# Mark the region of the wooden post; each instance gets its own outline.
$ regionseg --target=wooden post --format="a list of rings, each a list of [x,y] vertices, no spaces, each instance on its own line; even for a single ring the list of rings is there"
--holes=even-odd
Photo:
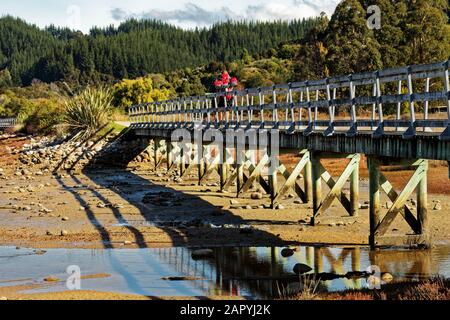
[[[184,173],[185,169],[185,165],[184,161],[185,161],[184,157],[185,157],[184,151],[185,151],[182,145],[180,145],[179,148],[179,172],[180,170],[179,176],[182,177]]]
[[[306,164],[304,171],[304,185],[305,189],[306,199],[308,203],[312,202],[313,198],[312,177],[312,169],[311,160],[309,160]]]
[[[426,173],[421,179],[418,185],[417,190],[417,216],[419,224],[420,232],[423,235],[428,239],[429,233],[430,235],[429,228],[429,224],[427,210],[427,175]],[[428,164],[426,160],[422,165],[426,172]],[[426,246],[431,245],[427,240]]]
[[[236,138],[235,145],[236,168],[237,176],[237,189],[236,196],[239,197],[239,195],[240,191],[245,183],[244,178],[244,167],[246,160],[245,144],[241,145],[239,140],[237,139]]]
[[[221,157],[219,165],[220,186],[220,190],[223,191],[224,191],[224,187],[227,180],[227,164],[228,154],[225,143],[222,146],[222,151],[220,157]]]
[[[197,149],[198,154],[199,152],[198,175],[198,184],[201,185],[203,176],[205,173],[205,167],[206,169],[205,162],[205,153],[206,155],[208,151],[206,148],[208,147],[200,146],[198,151]]]
[[[172,167],[173,163],[173,145],[171,141],[170,141],[166,143],[166,144],[167,168],[168,172]]]
[[[311,219],[311,225],[315,225],[315,217],[318,212],[321,205],[322,191],[322,172],[320,162],[320,158],[317,152],[311,152],[312,171],[312,175],[313,209],[313,216]]]
[[[160,140],[159,139],[155,139],[154,142],[154,167],[155,171],[157,170],[160,158],[159,155]]]
[[[359,162],[358,162],[352,173],[350,177],[350,216],[358,217],[359,203]]]
[[[368,157],[369,177],[369,186],[370,208],[369,216],[370,224],[370,228],[369,243],[372,249],[376,247],[375,235],[376,229],[380,222],[380,178],[379,165],[378,160],[372,157]]]

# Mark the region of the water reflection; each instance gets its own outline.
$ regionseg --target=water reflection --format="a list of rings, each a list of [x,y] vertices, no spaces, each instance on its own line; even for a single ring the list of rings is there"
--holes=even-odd
[[[83,274],[107,273],[112,274],[110,278],[83,280],[83,289],[92,290],[131,293],[153,296],[206,296],[210,295],[241,296],[252,298],[276,298],[284,288],[298,287],[298,277],[293,274],[293,268],[296,263],[304,263],[312,268],[311,274],[328,273],[343,275],[350,271],[364,271],[371,265],[378,265],[382,272],[390,272],[394,277],[394,281],[417,280],[439,275],[450,278],[450,246],[440,246],[430,250],[393,250],[371,251],[364,247],[346,248],[324,247],[297,247],[293,255],[287,258],[282,257],[281,252],[282,248],[215,248],[213,258],[204,260],[193,260],[191,256],[192,250],[184,248],[143,249],[127,250],[110,249],[106,250],[60,249],[49,250],[45,255],[33,255],[31,249],[0,248],[0,286],[13,279],[31,279],[38,281],[51,274],[63,280],[67,277],[65,271],[68,265],[80,265]],[[365,278],[354,279],[340,278],[335,280],[321,281],[319,290],[334,291],[355,288],[363,288],[367,286]],[[177,277],[191,277],[197,279],[186,281],[168,281],[161,279],[168,276]],[[57,291],[66,290],[63,281],[55,287],[42,289],[40,291]]]

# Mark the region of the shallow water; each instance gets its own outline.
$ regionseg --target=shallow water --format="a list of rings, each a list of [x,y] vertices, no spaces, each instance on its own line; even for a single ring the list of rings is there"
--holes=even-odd
[[[8,286],[43,282],[43,278],[51,275],[59,278],[62,282],[30,292],[67,291],[65,282],[69,276],[66,272],[67,266],[76,265],[80,267],[81,275],[110,274],[109,278],[81,279],[81,289],[136,294],[151,296],[207,296],[211,295],[240,296],[251,298],[266,298],[277,297],[279,293],[298,287],[295,283],[284,280],[267,280],[291,274],[295,263],[304,263],[313,268],[312,272],[329,272],[344,274],[349,271],[363,271],[371,265],[378,265],[382,272],[390,272],[394,277],[394,281],[422,279],[439,275],[450,278],[450,245],[441,244],[430,250],[384,250],[375,252],[364,248],[310,247],[299,247],[293,256],[286,258],[281,256],[281,248],[214,248],[214,259],[196,260],[191,259],[191,250],[186,248],[140,249],[52,249],[41,255],[36,255],[33,249],[6,247],[0,247],[0,286]],[[326,291],[337,291],[349,288],[363,288],[367,286],[366,279],[350,280],[346,278],[321,282],[320,289]],[[203,279],[191,281],[166,281],[162,277],[192,277]]]

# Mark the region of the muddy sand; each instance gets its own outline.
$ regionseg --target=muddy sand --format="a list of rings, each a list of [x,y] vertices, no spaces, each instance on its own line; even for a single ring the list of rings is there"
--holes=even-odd
[[[70,173],[15,176],[16,157],[3,154],[0,158],[1,173],[0,182],[0,246],[30,247],[40,249],[55,248],[146,248],[179,246],[194,247],[229,246],[278,246],[298,244],[368,245],[369,218],[367,209],[361,209],[356,223],[341,223],[311,227],[308,222],[312,215],[311,204],[301,204],[296,196],[287,194],[282,203],[284,207],[280,210],[270,209],[268,194],[259,200],[252,200],[249,193],[237,199],[234,191],[221,193],[217,184],[218,178],[212,179],[204,186],[198,186],[195,174],[181,183],[167,182],[168,174],[162,169],[157,172],[143,165],[132,169],[109,169],[87,170],[76,174]],[[429,173],[429,211],[430,229],[434,241],[450,241],[450,194],[450,186],[445,166],[431,165]],[[79,292],[75,293],[45,294],[36,296],[26,295],[26,298],[53,299],[83,299],[87,297],[102,299],[135,299],[135,296],[116,295],[112,293]],[[391,172],[386,174],[395,187],[404,185],[408,172]],[[361,176],[360,204],[368,201],[368,182],[363,169]],[[399,217],[390,233],[402,235],[410,232],[405,222]],[[327,214],[345,217],[344,208],[336,200]],[[332,174],[342,170],[346,163],[329,162]],[[13,286],[8,292],[18,299],[25,298]],[[295,161],[295,157],[284,156],[283,163]],[[383,195],[383,203],[388,202],[387,196]],[[441,210],[434,210],[437,203]]]
[[[76,175],[70,174],[22,177],[10,176],[8,180],[1,180],[0,193],[0,245],[29,246],[36,248],[95,248],[197,246],[277,246],[289,244],[367,244],[369,227],[368,209],[361,209],[356,223],[343,225],[329,225],[310,226],[309,221],[312,214],[311,204],[298,204],[298,199],[288,195],[283,201],[283,210],[269,209],[270,198],[267,194],[260,200],[250,200],[250,193],[237,199],[234,193],[221,193],[216,183],[212,181],[205,186],[197,186],[195,177],[181,183],[167,183],[164,172],[153,173],[149,169],[141,168],[137,170],[123,170],[115,169],[88,171]],[[450,239],[450,221],[446,218],[450,212],[449,195],[429,194],[429,213],[432,236],[435,241]],[[404,234],[409,232],[406,224],[398,217],[397,224],[391,229],[392,234]],[[364,178],[361,182],[360,203],[368,200],[368,183]],[[336,201],[328,214],[337,216],[346,216],[340,204]],[[442,210],[432,210],[437,202],[441,204]]]

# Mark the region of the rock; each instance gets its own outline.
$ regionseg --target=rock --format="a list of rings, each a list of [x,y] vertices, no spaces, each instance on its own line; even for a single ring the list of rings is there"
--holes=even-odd
[[[369,204],[363,203],[365,204],[360,204],[359,206],[359,210],[360,209],[364,210],[369,209]]]
[[[244,207],[246,208],[244,209],[248,210],[252,210],[254,208],[250,205],[248,205]]]
[[[46,282],[58,282],[60,281],[59,278],[52,276],[47,276],[49,277],[45,277],[43,280]]]
[[[281,204],[277,204],[279,205],[276,205],[275,209],[278,210],[283,210],[286,208]]]
[[[60,235],[63,236],[67,236],[68,235],[68,231],[66,230],[61,230]]]
[[[441,203],[437,202],[437,204],[436,202],[433,208],[433,210],[438,211],[442,210],[442,207]]]
[[[256,200],[262,199],[263,197],[262,193],[259,192],[255,192],[251,194],[251,199]]]
[[[381,279],[383,282],[388,283],[392,281],[394,277],[390,273],[386,272],[381,274]]]
[[[415,199],[411,199],[411,203],[414,207],[415,206],[417,205],[417,201]]]
[[[46,230],[46,235],[51,236],[55,235],[53,233],[53,232],[48,230],[47,232]]]
[[[282,257],[285,257],[286,258],[291,256],[294,255],[295,250],[290,248],[286,248],[282,249],[281,253]]]
[[[299,263],[298,263],[294,266],[293,271],[294,273],[298,275],[304,274],[309,272],[313,269],[311,267],[305,264]]]
[[[335,227],[336,225],[336,223],[329,223],[328,226],[331,227]]]
[[[210,258],[214,257],[214,254],[213,250],[209,249],[197,249],[199,250],[195,250],[191,253],[191,257],[194,259]]]
[[[67,217],[62,217],[62,221],[67,221],[70,219]]]
[[[230,200],[230,204],[232,205],[236,205],[239,204],[239,201],[232,199],[234,200]]]
[[[123,243],[125,246],[130,245],[133,243],[130,241],[124,241]]]
[[[304,203],[300,200],[296,200],[292,203],[297,204],[302,204]]]

